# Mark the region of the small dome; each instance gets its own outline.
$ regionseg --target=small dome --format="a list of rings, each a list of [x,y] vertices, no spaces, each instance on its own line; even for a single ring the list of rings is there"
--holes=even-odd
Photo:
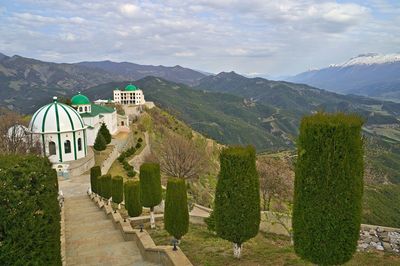
[[[125,91],[135,91],[139,89],[134,85],[130,84],[125,87]]]
[[[33,133],[53,133],[70,132],[84,129],[84,124],[82,119],[78,112],[70,106],[57,102],[57,99],[55,98],[53,103],[48,104],[42,107],[37,111],[36,111],[31,120],[29,126],[29,130]]]
[[[71,100],[73,106],[74,105],[81,105],[90,104],[90,100],[84,95],[82,95],[79,91],[78,95],[73,96]]]

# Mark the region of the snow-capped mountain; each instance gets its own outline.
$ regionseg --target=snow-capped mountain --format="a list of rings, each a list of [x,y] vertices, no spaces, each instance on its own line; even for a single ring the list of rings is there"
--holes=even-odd
[[[336,64],[330,66],[333,67],[345,67],[357,65],[365,65],[384,64],[400,62],[400,54],[391,54],[383,55],[375,53],[369,53],[367,54],[362,54],[352,58],[349,60],[341,64]]]
[[[400,100],[400,54],[387,54],[385,55],[373,53],[359,55],[359,56],[350,59],[343,63],[339,64],[333,64],[326,68],[310,70],[289,78],[287,80],[292,82],[303,83],[324,89],[347,94],[358,94],[373,97],[384,98],[390,100]]]

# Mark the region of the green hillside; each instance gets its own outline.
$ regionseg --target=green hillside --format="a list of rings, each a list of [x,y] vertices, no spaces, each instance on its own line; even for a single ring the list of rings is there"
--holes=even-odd
[[[248,103],[240,97],[229,94],[206,92],[194,90],[184,85],[170,82],[158,78],[148,77],[135,82],[144,92],[147,101],[153,101],[160,107],[181,119],[190,126],[204,135],[225,144],[253,144],[260,150],[272,149],[273,150],[293,148],[292,138],[291,133],[295,134],[297,129],[291,123],[286,120],[288,116],[284,117],[280,120],[273,119],[269,119],[272,115],[277,113],[276,108],[260,104]],[[91,88],[84,92],[88,96],[93,99],[100,98],[108,98],[112,96],[112,90],[116,87],[123,87],[127,84],[123,82],[121,83],[108,83]]]

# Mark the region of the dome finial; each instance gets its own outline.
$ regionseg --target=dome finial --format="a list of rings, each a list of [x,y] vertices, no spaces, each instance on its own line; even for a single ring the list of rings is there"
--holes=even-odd
[[[53,98],[53,102],[57,102],[57,98],[58,100],[57,96],[54,96]]]

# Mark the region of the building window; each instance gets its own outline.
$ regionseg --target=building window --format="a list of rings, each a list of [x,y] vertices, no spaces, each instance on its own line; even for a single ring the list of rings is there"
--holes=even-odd
[[[49,154],[52,155],[56,155],[56,146],[55,142],[51,141],[49,143]]]
[[[88,110],[86,105],[85,108],[85,112],[89,111]]]
[[[71,142],[68,140],[67,139],[64,143],[64,146],[65,154],[71,153]]]
[[[80,108],[79,106],[79,112],[82,112],[83,111],[81,106]]]
[[[81,151],[82,149],[82,139],[80,138],[78,138],[78,143],[77,141],[78,145],[78,151]]]

